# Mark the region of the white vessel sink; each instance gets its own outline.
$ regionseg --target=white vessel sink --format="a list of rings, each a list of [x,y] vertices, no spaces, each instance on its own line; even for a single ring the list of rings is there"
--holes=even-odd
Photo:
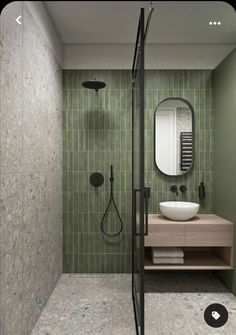
[[[159,203],[160,209],[163,215],[172,220],[183,221],[188,220],[194,217],[198,213],[199,209],[199,204],[190,202],[176,201],[169,201],[165,202],[161,202]]]

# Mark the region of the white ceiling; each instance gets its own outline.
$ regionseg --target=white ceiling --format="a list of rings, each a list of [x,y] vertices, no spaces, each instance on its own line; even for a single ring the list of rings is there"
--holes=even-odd
[[[172,45],[172,53],[176,48],[178,60],[173,56],[173,67],[175,67],[175,58],[178,68],[184,67],[185,56],[184,52],[187,44],[191,55],[191,45],[194,53],[198,50],[197,55],[206,51],[205,46],[212,48],[209,54],[212,58],[212,68],[216,66],[223,58],[219,60],[219,55],[213,55],[219,46],[224,58],[236,45],[236,12],[228,3],[221,1],[153,1],[154,12],[153,13],[148,36],[146,43],[157,45],[164,50],[166,45]],[[65,46],[74,44],[81,47],[87,45],[110,45],[110,48],[115,45],[128,44],[130,45],[135,43],[139,13],[142,6],[146,9],[146,17],[151,2],[143,1],[46,1],[45,4],[51,19],[60,38]],[[209,26],[209,20],[219,20],[223,23],[219,26]],[[193,67],[196,67],[197,57],[192,56]],[[159,68],[163,67],[164,56],[163,61],[159,58]],[[183,58],[182,65],[180,59]]]
[[[46,6],[63,43],[68,43],[72,44],[77,43],[95,44],[102,43],[135,43],[137,24],[140,8],[141,7],[149,8],[149,2],[145,1],[46,1]],[[148,42],[153,43],[236,43],[236,14],[233,8],[228,3],[221,1],[154,1],[153,5],[155,9],[153,13],[149,34]],[[222,21],[222,25],[218,27],[210,27],[208,23],[211,20],[218,20]]]

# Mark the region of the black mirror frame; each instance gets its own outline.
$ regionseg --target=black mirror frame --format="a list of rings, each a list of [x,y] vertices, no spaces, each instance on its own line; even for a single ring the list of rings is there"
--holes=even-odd
[[[194,110],[192,106],[186,99],[178,97],[168,97],[161,101],[157,106],[154,113],[154,161],[157,168],[162,174],[168,177],[180,177],[185,175],[190,172],[193,168],[194,167],[195,155],[195,123]],[[186,104],[189,108],[191,112],[192,118],[192,132],[193,136],[192,145],[193,145],[192,150],[192,163],[190,167],[187,171],[182,174],[176,175],[171,175],[167,174],[160,170],[156,162],[155,156],[156,150],[156,140],[155,142],[156,136],[156,126],[155,128],[156,116],[157,110],[161,103],[168,100],[180,100]]]

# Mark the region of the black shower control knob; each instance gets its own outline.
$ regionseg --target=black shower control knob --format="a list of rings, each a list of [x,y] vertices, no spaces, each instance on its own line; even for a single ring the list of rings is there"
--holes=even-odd
[[[178,189],[176,185],[171,185],[170,190],[171,192],[176,193],[177,193]]]
[[[187,187],[185,185],[181,185],[180,187],[180,191],[183,193],[185,193],[187,191]]]
[[[95,187],[100,187],[104,182],[104,178],[102,174],[98,172],[95,172],[91,174],[90,177],[90,184]]]

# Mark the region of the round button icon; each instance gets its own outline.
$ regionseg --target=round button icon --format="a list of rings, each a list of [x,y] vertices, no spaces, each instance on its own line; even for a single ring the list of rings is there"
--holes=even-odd
[[[206,323],[210,326],[214,328],[218,328],[221,327],[227,322],[228,318],[228,312],[226,308],[222,305],[217,303],[213,304],[212,304],[207,307],[204,313],[204,318]]]

